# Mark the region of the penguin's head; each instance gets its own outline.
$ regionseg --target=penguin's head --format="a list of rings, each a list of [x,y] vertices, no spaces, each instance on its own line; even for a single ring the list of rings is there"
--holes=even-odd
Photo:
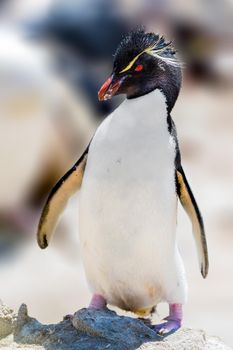
[[[111,75],[102,86],[97,94],[100,101],[110,99],[113,95],[125,94],[128,99],[136,98],[157,89],[161,90],[164,94],[167,101],[168,109],[171,110],[178,96],[181,84],[181,64],[175,56],[175,52],[170,42],[165,42],[164,38],[154,33],[146,33],[143,28],[132,32],[122,40],[117,49],[114,58],[113,70]]]

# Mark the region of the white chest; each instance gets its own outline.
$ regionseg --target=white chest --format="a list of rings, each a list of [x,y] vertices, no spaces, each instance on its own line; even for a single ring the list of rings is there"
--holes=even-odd
[[[90,149],[82,187],[91,186],[93,191],[107,191],[110,197],[121,200],[131,196],[136,199],[138,194],[142,194],[159,198],[160,202],[166,199],[166,193],[170,190],[174,191],[174,169],[175,147],[174,141],[168,131],[167,124],[167,113],[164,95],[159,91],[154,92],[134,100],[127,100],[107,119],[101,124],[94,137]]]
[[[174,247],[176,215],[175,172],[174,168],[175,148],[174,142],[168,131],[165,98],[161,92],[157,91],[134,100],[127,100],[109,117],[101,124],[94,137],[91,144],[81,190],[80,203],[80,232],[84,263],[89,280],[93,286],[99,283],[107,295],[108,284],[114,286],[114,281],[110,282],[111,278],[122,283],[127,280],[127,276],[134,271],[136,261],[140,260],[145,284],[149,281],[154,280],[155,285],[160,278],[151,267],[151,257],[153,256],[154,263],[161,267],[161,262],[166,259]],[[157,242],[164,240],[162,248]],[[137,279],[140,285],[140,273]]]

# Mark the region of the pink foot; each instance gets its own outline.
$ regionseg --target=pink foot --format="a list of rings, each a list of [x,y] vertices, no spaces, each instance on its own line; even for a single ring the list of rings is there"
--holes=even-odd
[[[169,316],[164,319],[168,322],[166,322],[158,325],[156,325],[153,327],[155,331],[156,331],[158,335],[164,336],[172,333],[181,327],[182,319],[182,305],[180,304],[170,304],[169,307]]]
[[[106,308],[106,304],[107,304],[105,299],[102,295],[98,294],[94,294],[92,298],[88,308],[90,309],[94,309],[99,310],[104,309]]]

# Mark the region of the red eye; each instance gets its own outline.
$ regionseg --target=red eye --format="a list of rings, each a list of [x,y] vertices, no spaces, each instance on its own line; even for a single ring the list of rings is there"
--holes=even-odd
[[[138,71],[142,71],[143,67],[143,65],[139,64],[141,65],[137,65],[135,69],[135,71],[140,72]]]

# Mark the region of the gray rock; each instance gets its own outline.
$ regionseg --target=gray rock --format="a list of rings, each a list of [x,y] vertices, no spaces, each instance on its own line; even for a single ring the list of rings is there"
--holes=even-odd
[[[16,319],[16,315],[13,310],[8,307],[1,302],[1,299],[0,302],[0,339],[5,337],[13,332],[13,325]]]
[[[89,337],[92,341],[90,349],[108,349],[125,350],[136,349],[142,344],[149,341],[160,341],[161,337],[157,336],[155,332],[147,326],[140,320],[124,316],[118,316],[114,311],[106,310],[102,311],[94,310],[82,309],[75,313],[72,322],[73,326],[80,332],[84,332],[89,335]],[[99,346],[96,341],[97,339],[101,340]],[[89,348],[84,345],[82,349],[88,349]]]
[[[117,315],[115,312],[108,310],[99,311],[86,309],[82,309],[77,312],[71,317],[67,317],[58,324],[44,325],[39,322],[35,319],[28,316],[27,308],[24,304],[20,307],[17,319],[14,323],[14,330],[13,335],[1,340],[0,343],[0,348],[6,350],[13,350],[15,349],[28,350],[102,350],[106,349],[111,350],[187,350],[231,350],[219,339],[214,337],[210,337],[203,331],[184,328],[164,339],[157,336],[154,331],[141,320],[129,317]]]

